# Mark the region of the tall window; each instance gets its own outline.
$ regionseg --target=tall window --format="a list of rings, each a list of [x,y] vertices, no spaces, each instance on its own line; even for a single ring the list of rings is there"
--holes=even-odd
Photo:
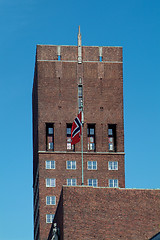
[[[72,178],[71,179],[67,179],[67,185],[70,186],[76,186],[77,184],[77,180]]]
[[[88,161],[88,170],[97,170],[97,161]]]
[[[46,163],[46,169],[55,169],[55,161],[53,161],[47,160]]]
[[[95,151],[95,124],[88,124],[87,132],[88,140],[88,150],[91,151]]]
[[[109,161],[108,164],[108,169],[111,170],[118,170],[118,162],[116,161]]]
[[[67,133],[67,150],[74,150],[74,145],[71,145],[71,132],[72,124],[67,124],[67,129],[66,127]]]
[[[117,146],[116,141],[116,124],[109,124],[108,127],[108,145],[109,151],[113,151],[115,152],[117,151],[117,147],[116,144]]]
[[[78,107],[80,111],[82,106],[83,100],[83,89],[82,84],[79,84],[78,87]]]
[[[46,181],[46,187],[55,187],[56,185],[56,179],[52,178],[47,178]]]
[[[46,223],[52,223],[54,218],[54,214],[46,214]]]
[[[117,188],[118,186],[118,179],[109,179],[109,187]]]
[[[74,169],[75,171],[76,167],[76,161],[67,161],[67,169],[72,169],[73,170]]]
[[[56,196],[46,196],[46,205],[56,205]]]
[[[53,123],[47,123],[46,126],[46,150],[49,151],[53,151],[54,149],[54,132]]]
[[[98,185],[98,180],[96,179],[88,179],[88,186],[90,186],[97,187]]]

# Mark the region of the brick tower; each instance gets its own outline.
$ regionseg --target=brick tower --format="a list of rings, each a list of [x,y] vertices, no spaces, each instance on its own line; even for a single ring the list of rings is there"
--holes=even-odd
[[[73,121],[81,109],[83,103],[84,118],[83,139],[83,167],[84,185],[96,187],[116,187],[125,188],[124,157],[124,134],[123,111],[123,76],[122,47],[113,47],[81,46],[81,37],[80,30],[79,28],[78,39],[78,46],[37,45],[33,93],[33,177],[34,199],[34,239],[46,240],[49,232],[61,191],[62,185],[82,185],[81,141],[72,147],[71,144],[71,127]]]

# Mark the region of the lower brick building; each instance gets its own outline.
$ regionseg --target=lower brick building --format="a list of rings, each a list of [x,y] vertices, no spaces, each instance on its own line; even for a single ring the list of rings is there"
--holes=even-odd
[[[115,189],[99,187],[96,188],[84,186],[71,187],[63,186],[59,202],[52,227],[49,235],[48,240],[52,240],[53,226],[55,222],[59,231],[59,239],[62,240],[96,240],[116,240],[120,239],[125,240],[147,240],[155,236],[157,240],[159,235],[155,235],[160,231],[160,190],[129,189]]]

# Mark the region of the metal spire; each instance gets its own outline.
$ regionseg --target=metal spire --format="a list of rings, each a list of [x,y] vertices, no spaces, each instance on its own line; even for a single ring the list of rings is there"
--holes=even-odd
[[[78,39],[78,47],[81,47],[81,39],[80,26],[79,26]]]
[[[78,63],[82,63],[82,43],[81,38],[80,27],[79,25],[78,39]]]

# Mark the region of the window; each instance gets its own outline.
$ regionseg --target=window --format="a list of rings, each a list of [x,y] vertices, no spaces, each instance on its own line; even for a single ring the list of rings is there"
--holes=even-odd
[[[47,160],[46,163],[46,169],[55,169],[55,161],[53,161]]]
[[[111,170],[118,170],[118,162],[116,161],[109,161],[108,164],[108,169]]]
[[[53,123],[47,123],[46,126],[46,150],[49,151],[53,151],[54,149],[54,134],[53,127]]]
[[[46,214],[46,223],[52,223],[54,218],[54,214]]]
[[[67,179],[67,185],[70,186],[76,186],[77,185],[76,181],[77,183],[77,180],[72,178],[73,179]]]
[[[56,196],[46,196],[46,205],[56,205]]]
[[[108,127],[108,143],[109,151],[115,151],[115,153],[117,149],[116,142],[116,124],[109,124]]]
[[[116,188],[118,187],[118,180],[116,179],[109,179],[109,187],[113,188],[111,187]]]
[[[55,187],[56,185],[56,179],[52,178],[47,178],[46,181],[46,187]]]
[[[97,187],[98,185],[98,180],[96,179],[88,179],[88,186],[90,186]]]
[[[91,151],[95,151],[95,124],[88,124],[87,132],[88,140],[88,150]]]
[[[78,87],[78,107],[80,111],[82,109],[83,101],[83,89],[82,84],[79,84]]]
[[[76,161],[67,161],[67,169],[76,169]]]
[[[72,124],[67,124],[67,130],[66,128],[67,132],[67,150],[74,150],[74,145],[71,145],[71,132]]]
[[[97,170],[97,161],[88,161],[88,170]]]

